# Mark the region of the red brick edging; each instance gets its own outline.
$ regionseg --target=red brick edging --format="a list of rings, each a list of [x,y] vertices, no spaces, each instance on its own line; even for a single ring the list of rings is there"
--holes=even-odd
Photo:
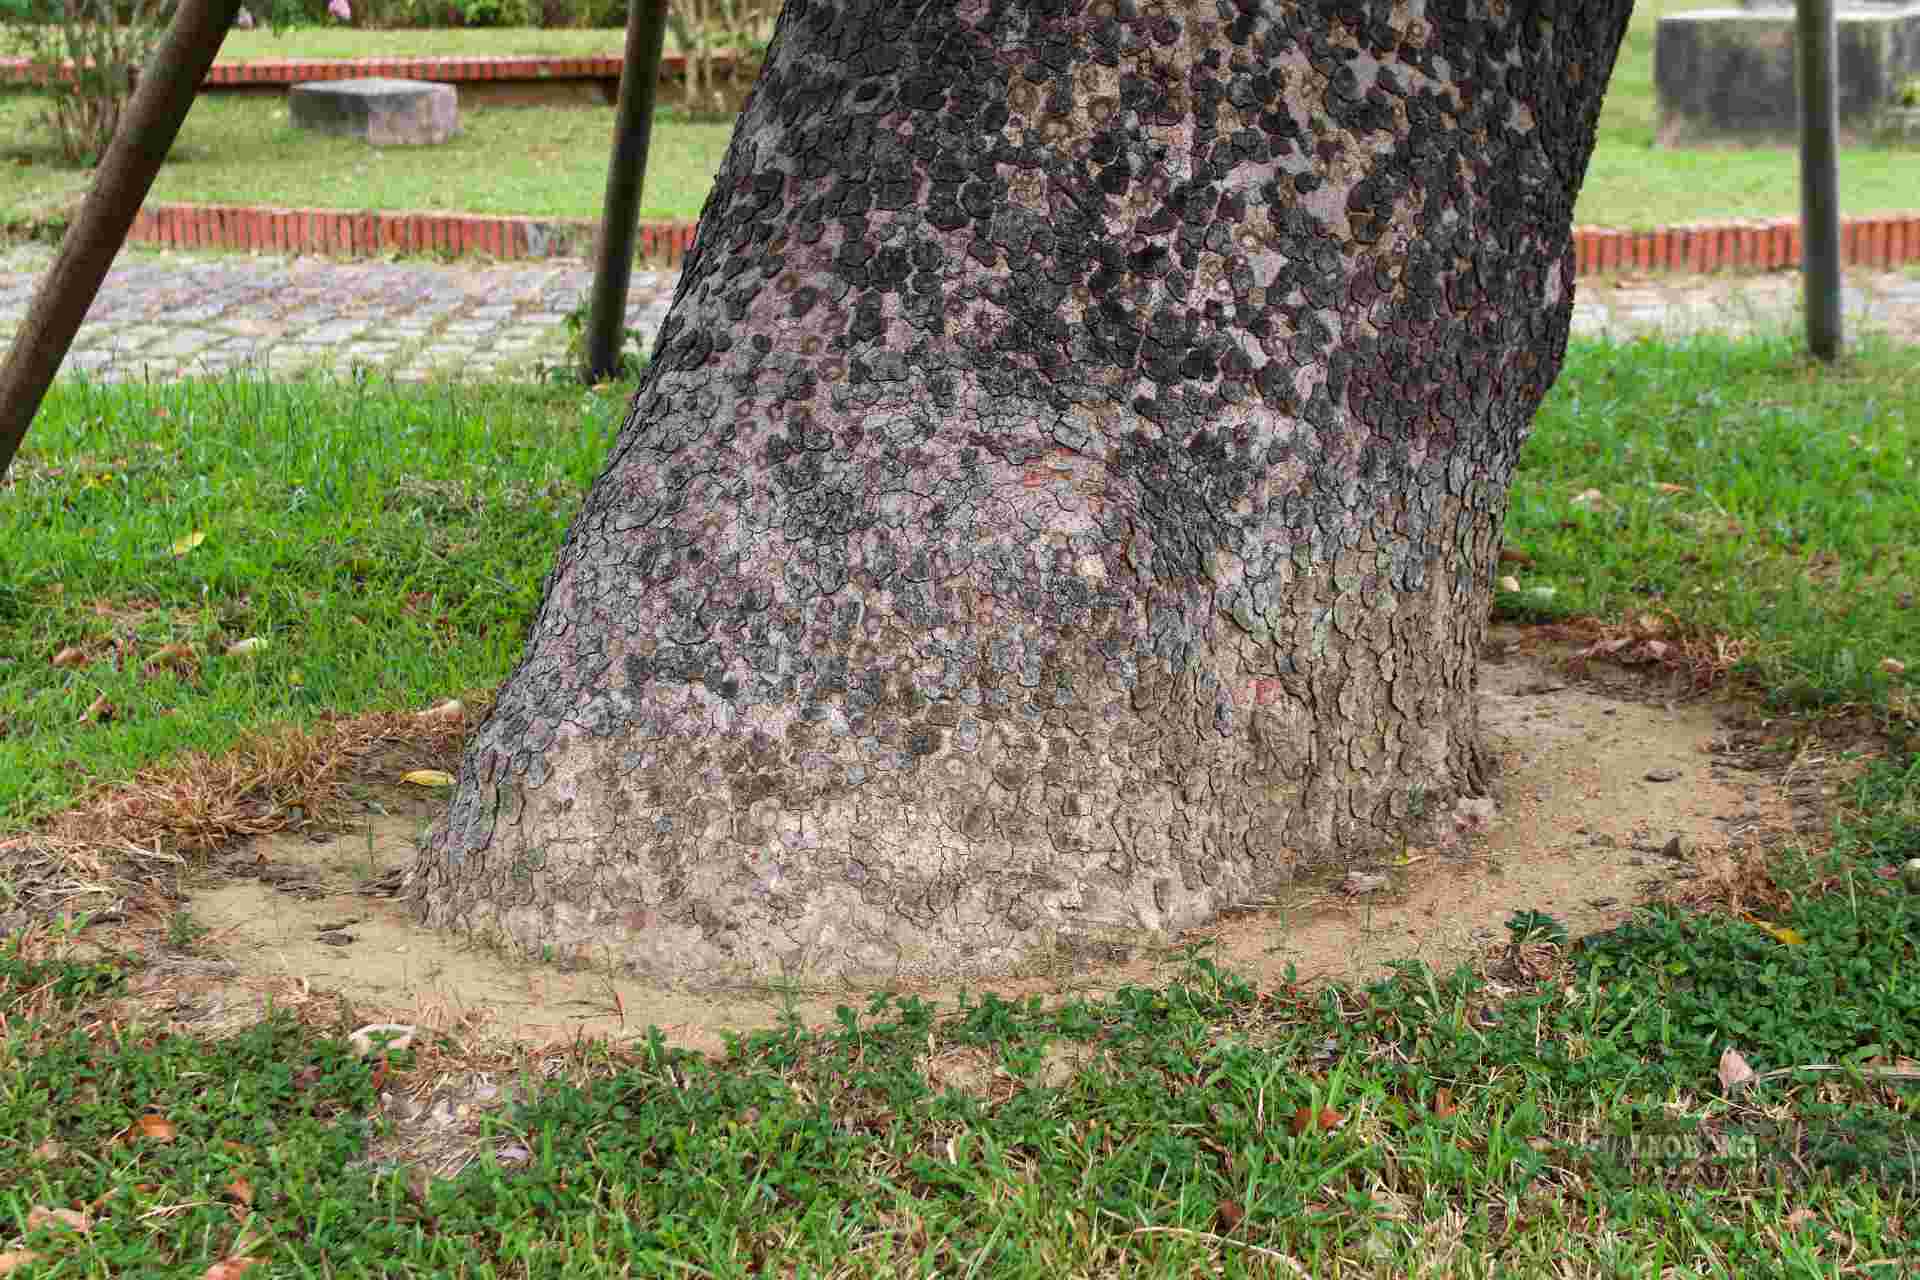
[[[1576,273],[1586,275],[1660,270],[1702,272],[1725,268],[1778,269],[1798,266],[1802,260],[1799,218],[1784,217],[1760,220],[1733,220],[1636,231],[1591,227],[1575,227]],[[1842,218],[1840,245],[1842,266],[1886,268],[1920,260],[1920,213],[1909,212]]]
[[[485,256],[505,260],[588,255],[598,230],[597,220],[434,213],[265,208],[221,205],[147,204],[129,234],[129,242],[172,247],[372,256],[395,251]],[[1586,227],[1574,228],[1576,271],[1582,276],[1653,271],[1705,272],[1720,269],[1780,269],[1800,264],[1800,238],[1797,218],[1693,224],[1643,232]],[[1903,213],[1843,219],[1841,245],[1843,266],[1884,268],[1920,261],[1920,213]],[[658,266],[677,267],[692,244],[695,222],[642,222],[638,237],[640,257]]]
[[[589,256],[598,230],[598,220],[540,218],[449,213],[422,213],[167,204],[149,204],[141,209],[129,233],[128,242],[166,247],[368,256],[397,252],[433,253],[509,260]],[[693,240],[694,222],[648,222],[639,226],[638,255],[656,266],[678,267]]]

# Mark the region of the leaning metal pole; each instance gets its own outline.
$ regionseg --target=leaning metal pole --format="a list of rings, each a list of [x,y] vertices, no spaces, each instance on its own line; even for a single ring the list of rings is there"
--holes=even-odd
[[[181,0],[169,29],[141,75],[129,105],[76,218],[63,237],[57,257],[43,279],[0,373],[0,480],[4,476],[161,167],[239,9],[240,0]]]

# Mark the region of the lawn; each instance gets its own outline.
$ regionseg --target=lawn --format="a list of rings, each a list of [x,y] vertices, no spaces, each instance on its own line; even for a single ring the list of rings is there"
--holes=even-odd
[[[1908,352],[1873,346],[1822,372],[1783,340],[1575,343],[1516,473],[1507,545],[1531,559],[1498,607],[1510,619],[1659,616],[1677,654],[1745,652],[1737,668],[1704,667],[1772,707],[1782,750],[1818,751],[1809,712],[1851,707],[1896,741],[1852,774],[1831,839],[1751,858],[1728,887],[1752,915],[1651,906],[1617,931],[1569,943],[1550,920],[1514,918],[1515,949],[1449,974],[1413,966],[1371,988],[1251,987],[1194,949],[1170,985],[1054,1004],[874,997],[827,1028],[756,1033],[711,1060],[649,1038],[556,1050],[539,1060],[539,1091],[485,1120],[478,1159],[434,1175],[366,1162],[377,1088],[420,1090],[482,1061],[457,1038],[363,1059],[345,1045],[346,1016],[290,1010],[220,1042],[104,1012],[102,1001],[192,960],[195,925],[176,915],[168,953],[86,956],[42,931],[0,949],[0,1249],[38,1254],[43,1275],[201,1277],[222,1260],[258,1256],[286,1275],[1381,1276],[1903,1276],[1920,1208],[1916,1085],[1874,1064],[1920,1056],[1920,899],[1885,876],[1920,851],[1920,755],[1914,754],[1919,394]],[[557,541],[602,458],[622,407],[618,389],[227,382],[54,389],[0,507],[0,830],[21,828],[98,785],[195,748],[219,758],[246,734],[488,690],[508,672]],[[930,1085],[929,1065],[962,1057],[1000,1074],[975,1093]],[[1770,1078],[1738,1097],[1716,1075],[1730,1043]],[[261,812],[300,797],[262,782]]]
[[[294,129],[281,98],[205,95],[197,100],[151,192],[151,201],[275,204],[284,207],[330,207],[441,210],[528,216],[597,218],[604,195],[612,124],[612,112],[593,107],[462,109],[460,134],[451,142],[432,148],[381,149],[349,139]],[[731,133],[731,123],[691,121],[663,112],[651,142],[640,216],[657,219],[694,218],[704,203]],[[21,166],[18,147],[4,149],[17,163],[0,164],[0,222],[35,220],[79,201],[90,175],[55,166],[44,152],[29,151],[35,162]],[[29,94],[0,93],[0,137],[21,138],[37,105]]]
[[[204,96],[197,102],[152,192],[155,200],[338,208],[439,209],[549,217],[597,218],[603,198],[612,112],[596,106],[465,109],[461,139],[444,147],[392,152],[292,129],[278,98]],[[1653,25],[1660,13],[1702,6],[1683,0],[1639,4],[1607,96],[1598,143],[1575,214],[1579,223],[1644,227],[1717,218],[1792,215],[1798,210],[1797,155],[1787,149],[1675,150],[1653,147],[1655,113],[1652,86]],[[317,28],[284,34],[233,33],[228,48],[244,57],[347,56],[618,49],[620,33],[585,31],[359,31]],[[84,192],[88,174],[55,167],[51,151],[32,142],[35,100],[19,91],[0,96],[0,163],[0,224],[34,223],[73,205]],[[663,112],[656,124],[645,187],[643,217],[697,218],[730,137],[730,127]],[[1850,147],[1839,154],[1842,208],[1848,215],[1898,211],[1919,205],[1912,153]]]

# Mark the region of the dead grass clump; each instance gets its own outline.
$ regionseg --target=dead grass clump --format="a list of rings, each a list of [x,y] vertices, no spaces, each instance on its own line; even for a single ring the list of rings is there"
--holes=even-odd
[[[141,772],[128,782],[91,788],[76,804],[29,832],[0,841],[0,935],[22,927],[30,920],[87,915],[96,921],[125,918],[158,893],[164,894],[185,868],[236,842],[290,830],[320,831],[344,827],[349,785],[398,761],[453,770],[473,712],[449,704],[421,714],[389,712],[323,719],[310,726],[286,727],[252,736],[220,756],[197,751]]]
[[[48,823],[40,835],[54,842],[104,849],[131,847],[184,857],[208,854],[242,839],[302,828],[322,828],[339,824],[343,788],[363,760],[386,749],[412,748],[439,761],[454,757],[464,736],[467,719],[408,713],[373,713],[255,735],[219,757],[198,751],[142,772],[128,783],[94,789]]]
[[[1577,628],[1587,643],[1569,658],[1576,670],[1594,658],[1603,658],[1624,666],[1655,667],[1682,678],[1694,693],[1704,692],[1721,683],[1736,665],[1753,653],[1750,642],[1720,633],[1686,627],[1671,612],[1641,613],[1621,623],[1590,622]]]

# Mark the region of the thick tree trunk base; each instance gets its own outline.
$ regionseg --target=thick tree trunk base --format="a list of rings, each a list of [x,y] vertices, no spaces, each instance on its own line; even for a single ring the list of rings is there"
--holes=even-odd
[[[1513,464],[1564,351],[1573,294],[1570,217],[1628,0],[1569,5],[1268,1],[789,0],[759,84],[742,116],[644,384],[553,573],[522,662],[468,749],[453,806],[418,861],[412,889],[430,924],[500,933],[528,951],[694,982],[1005,974],[1058,951],[1169,937],[1282,886],[1305,866],[1369,854],[1483,785],[1474,677]]]

